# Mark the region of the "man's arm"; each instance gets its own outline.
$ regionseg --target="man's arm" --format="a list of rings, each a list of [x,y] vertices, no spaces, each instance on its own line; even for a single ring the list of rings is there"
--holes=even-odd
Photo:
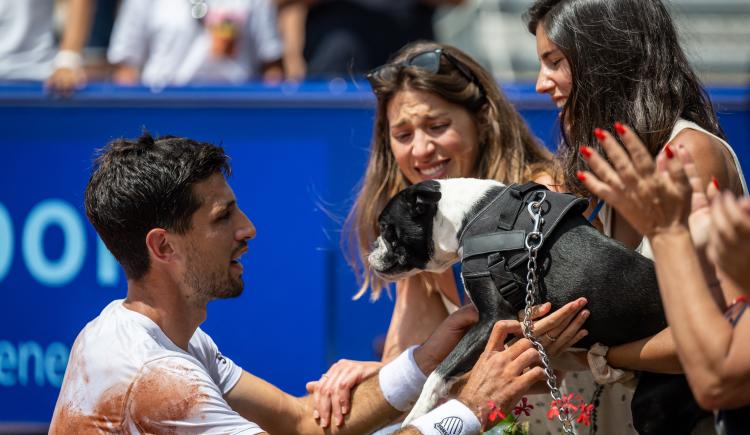
[[[362,382],[353,392],[351,410],[342,426],[322,428],[312,416],[312,403],[311,396],[297,398],[285,393],[267,382],[248,373],[244,372],[237,384],[225,397],[232,408],[245,418],[254,422],[270,433],[322,434],[326,433],[345,434],[354,434],[371,433],[384,424],[396,418],[401,412],[392,407],[384,398],[379,385],[379,378],[375,376]]]
[[[317,420],[313,418],[313,402],[311,396],[297,398],[289,395],[270,384],[248,373],[243,373],[239,381],[224,397],[234,410],[247,419],[256,423],[271,433],[290,433],[313,434],[333,433],[340,434],[358,434],[374,431],[403,413],[389,403],[381,389],[379,376],[374,376],[364,381],[353,390],[350,410],[341,426],[332,428],[321,428]],[[413,351],[413,361],[417,365],[406,368],[421,375],[423,384],[425,374],[430,373],[454,347],[468,329],[476,322],[478,315],[474,306],[466,306],[455,312],[441,324],[424,344]],[[417,395],[421,387],[421,383],[413,386]],[[409,361],[405,356],[399,359],[402,364]]]
[[[451,337],[469,319],[474,323],[477,313],[465,308],[448,318],[426,343],[415,350],[412,359],[407,357],[409,351],[384,367],[378,377],[373,377],[361,383],[353,392],[352,407],[342,426],[322,428],[312,416],[312,400],[308,397],[295,399],[264,381],[245,373],[237,384],[225,397],[232,408],[270,433],[331,434],[358,434],[371,432],[392,420],[403,412],[402,404],[416,400],[422,385],[413,385],[409,373],[431,371],[456,343]],[[528,340],[520,339],[505,350],[504,343],[508,334],[521,335],[520,323],[513,321],[501,321],[496,324],[485,350],[456,400],[452,400],[412,422],[414,427],[403,428],[399,433],[406,434],[420,433],[420,428],[427,430],[448,417],[462,419],[462,434],[476,433],[487,424],[487,401],[494,401],[498,407],[509,410],[528,389],[532,385],[544,377],[544,372],[538,365],[539,355]],[[393,391],[384,392],[383,388],[394,389],[394,385],[408,387],[408,395]],[[390,381],[383,379],[390,376]]]
[[[58,53],[54,61],[53,72],[46,82],[47,88],[64,95],[70,95],[76,87],[83,85],[86,81],[82,61],[82,51],[90,30],[94,6],[92,0],[72,0],[68,2],[63,34]]]

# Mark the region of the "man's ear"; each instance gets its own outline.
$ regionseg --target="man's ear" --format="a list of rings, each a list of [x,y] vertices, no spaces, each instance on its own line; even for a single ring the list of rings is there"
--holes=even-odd
[[[169,262],[175,254],[175,250],[174,247],[169,239],[167,230],[160,228],[154,228],[147,233],[146,238],[146,246],[149,252],[149,256],[155,261],[160,262]]]

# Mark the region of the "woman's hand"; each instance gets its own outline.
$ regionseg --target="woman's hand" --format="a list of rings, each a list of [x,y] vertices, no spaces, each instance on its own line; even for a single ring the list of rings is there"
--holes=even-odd
[[[580,298],[567,304],[550,314],[551,305],[549,302],[533,307],[532,318],[534,320],[533,333],[544,347],[547,354],[551,357],[557,356],[579,341],[589,333],[581,327],[589,315],[589,310],[582,310],[588,301],[584,298]],[[519,321],[523,321],[523,310],[519,314]]]
[[[712,263],[716,264],[734,283],[746,293],[750,293],[750,265],[748,261],[750,257],[750,198],[744,197],[737,199],[729,191],[715,198],[710,209],[711,221],[708,242],[707,254]]]
[[[691,207],[691,198],[694,189],[683,165],[689,161],[689,154],[680,146],[666,145],[655,162],[641,141],[631,129],[618,123],[615,127],[627,151],[606,131],[597,128],[595,133],[612,164],[590,147],[581,147],[580,153],[588,162],[592,172],[579,172],[578,176],[591,193],[604,200],[613,207],[640,233],[650,238],[662,232],[666,232],[678,228],[687,228]],[[693,172],[695,165],[690,165]]]
[[[313,395],[313,412],[315,419],[319,421],[321,427],[327,428],[332,419],[338,427],[343,423],[345,415],[349,412],[350,406],[351,391],[355,386],[376,373],[383,366],[382,362],[357,361],[342,359],[337,362],[317,381],[308,382],[306,386],[307,392]]]

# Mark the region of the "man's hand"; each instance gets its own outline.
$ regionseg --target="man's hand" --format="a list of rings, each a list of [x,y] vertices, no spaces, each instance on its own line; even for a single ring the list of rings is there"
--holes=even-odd
[[[435,368],[455,347],[471,326],[472,326],[478,321],[478,313],[473,304],[462,307],[450,315],[441,323],[424,344],[414,350],[414,358],[422,372],[429,375]]]
[[[540,360],[539,354],[528,339],[520,339],[506,349],[503,344],[508,334],[522,336],[521,324],[513,320],[498,321],[494,326],[485,350],[474,367],[466,384],[459,394],[458,399],[470,408],[478,418],[483,428],[487,426],[489,409],[487,401],[493,401],[497,407],[507,411],[520,400],[521,396],[527,392],[530,387],[545,377],[543,369],[539,366]]]

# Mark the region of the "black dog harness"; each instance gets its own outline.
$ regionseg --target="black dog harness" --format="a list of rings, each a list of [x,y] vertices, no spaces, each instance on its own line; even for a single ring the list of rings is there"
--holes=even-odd
[[[466,288],[494,288],[517,312],[525,307],[528,249],[525,244],[527,234],[534,229],[534,221],[526,209],[529,203],[537,200],[543,190],[547,195],[541,207],[542,222],[541,220],[542,243],[548,238],[565,216],[571,213],[582,214],[588,206],[588,202],[571,194],[552,192],[542,185],[535,183],[509,185],[493,199],[465,226],[463,231],[459,236],[459,244],[462,248],[461,260],[462,264],[462,276]]]

